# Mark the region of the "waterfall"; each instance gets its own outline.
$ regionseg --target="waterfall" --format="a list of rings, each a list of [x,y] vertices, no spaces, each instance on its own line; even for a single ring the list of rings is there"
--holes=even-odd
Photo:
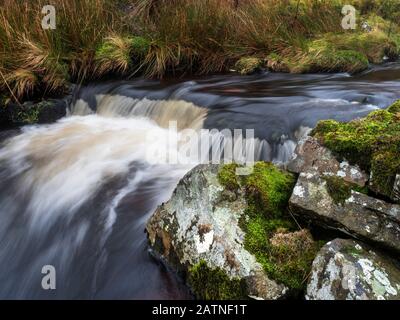
[[[53,124],[22,127],[21,133],[4,141],[0,153],[0,212],[2,220],[0,227],[0,260],[4,262],[0,267],[0,298],[73,298],[124,297],[155,297],[159,286],[170,288],[170,292],[161,294],[163,298],[188,297],[185,290],[151,263],[146,255],[146,244],[143,234],[144,223],[157,205],[167,200],[181,177],[197,164],[226,159],[244,162],[250,158],[254,160],[272,160],[272,146],[265,140],[243,134],[231,136],[232,130],[204,130],[203,125],[208,113],[207,109],[182,100],[164,100],[136,99],[119,95],[100,94],[95,96],[96,103],[93,109],[84,99],[78,99],[69,107],[68,116]],[[43,290],[40,285],[41,269],[44,265],[53,265],[57,271],[57,289],[55,293]],[[278,158],[274,161],[286,161],[293,151],[295,143],[285,136],[276,147]],[[128,256],[123,258],[117,254],[121,241],[126,241]],[[136,284],[125,288],[119,283],[130,279]],[[124,279],[117,284],[109,283],[110,276]],[[117,273],[121,264],[125,269],[123,274]],[[140,291],[134,293],[135,286],[140,287]],[[202,139],[188,139],[195,135]],[[171,157],[178,161],[170,163]],[[176,133],[172,134],[171,123]],[[147,276],[140,279],[142,273]]]

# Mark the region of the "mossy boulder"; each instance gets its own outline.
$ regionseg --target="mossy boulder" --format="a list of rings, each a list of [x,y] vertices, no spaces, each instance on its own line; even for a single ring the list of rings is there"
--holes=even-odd
[[[255,164],[252,173],[246,176],[236,176],[237,165],[200,165],[187,174],[179,184],[170,200],[158,208],[147,224],[147,230],[153,253],[182,275],[196,297],[204,299],[237,299],[250,297],[268,299],[276,299],[305,290],[305,280],[310,270],[312,261],[318,249],[319,245],[307,230],[300,230],[286,210],[288,202],[295,180],[294,175],[276,168],[270,163],[260,162]]]
[[[339,239],[335,239],[324,246],[318,254],[313,263],[311,276],[308,282],[306,299],[311,300],[400,300],[400,270],[398,262],[387,257],[380,252],[361,242],[352,240]]]
[[[380,110],[372,112],[366,117],[361,119],[357,119],[347,123],[342,123],[331,120],[320,121],[312,132],[312,135],[322,144],[329,148],[338,157],[342,159],[345,158],[354,164],[358,164],[361,168],[371,173],[371,177],[369,185],[370,190],[394,201],[398,203],[400,199],[397,193],[400,170],[400,124],[399,101],[391,106],[386,110]]]
[[[244,243],[245,249],[252,253],[263,267],[268,276],[277,281],[284,284],[294,292],[300,292],[304,289],[305,281],[310,270],[310,266],[318,248],[319,243],[314,241],[310,233],[306,230],[300,230],[291,216],[287,212],[288,201],[295,183],[294,175],[276,168],[272,163],[260,162],[254,165],[253,171],[250,175],[241,177],[236,176],[237,182],[245,192],[247,207],[240,221],[240,226],[246,232]]]
[[[38,102],[26,102],[21,105],[16,103],[11,102],[6,105],[2,111],[4,119],[3,120],[6,125],[10,127],[16,126],[36,124],[43,124],[52,123],[60,119],[66,115],[68,105],[71,99],[71,96],[67,96],[63,99],[51,99]]]
[[[292,213],[322,227],[333,229],[380,246],[395,251],[400,252],[400,205],[388,203],[365,194],[368,191],[356,184],[352,184],[337,176],[324,175],[315,171],[311,172],[302,172],[299,176],[291,197],[289,201],[290,208]]]
[[[223,166],[215,165],[199,165],[191,171],[181,180],[169,201],[159,207],[149,220],[146,228],[153,254],[182,276],[197,298],[208,299],[239,299],[253,297],[268,299],[276,299],[284,297],[287,293],[287,287],[270,279],[254,256],[244,248],[244,241],[245,235],[239,224],[240,219],[244,214],[246,207],[246,200],[241,189],[233,190],[226,189],[219,181],[218,174]]]
[[[400,100],[395,102],[387,108],[387,111],[393,114],[397,114],[400,113]]]
[[[263,64],[263,60],[257,57],[242,57],[236,62],[234,67],[236,71],[243,75],[248,75],[260,70],[262,68]]]

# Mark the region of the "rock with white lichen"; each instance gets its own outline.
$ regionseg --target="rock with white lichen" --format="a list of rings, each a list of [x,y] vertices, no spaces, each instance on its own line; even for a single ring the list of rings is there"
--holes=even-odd
[[[349,122],[339,122],[332,120],[325,120],[318,122],[317,126],[312,130],[311,135],[322,145],[329,149],[339,159],[346,159],[352,164],[356,164],[369,173],[368,188],[370,192],[395,203],[400,203],[399,189],[400,177],[400,101],[397,101],[385,110],[377,110],[372,112],[365,117],[360,119],[356,119]]]
[[[296,173],[307,172],[315,172],[322,175],[335,176],[342,178],[346,181],[351,183],[355,183],[361,187],[365,186],[369,176],[356,165],[351,165],[346,161],[339,162],[335,157],[330,150],[323,146],[313,137],[308,136],[299,142],[295,150],[294,155],[287,165],[288,170]]]
[[[277,299],[286,295],[288,288],[269,278],[261,265],[251,253],[244,248],[245,235],[239,225],[239,220],[243,215],[246,208],[246,200],[240,191],[234,192],[222,186],[218,178],[219,165],[200,165],[193,169],[181,180],[169,201],[159,206],[148,222],[147,231],[152,253],[163,261],[168,266],[182,275],[196,296],[203,299],[238,299],[251,297],[265,299]]]
[[[318,254],[313,263],[311,275],[308,282],[306,299],[313,300],[400,300],[400,269],[397,262],[383,255],[365,244],[352,240],[336,239],[324,245]]]
[[[400,205],[391,204],[375,198],[370,197],[363,193],[363,189],[356,184],[347,182],[336,176],[323,176],[315,172],[300,173],[296,186],[295,185],[289,204],[292,212],[317,224],[342,231],[355,237],[363,239],[393,250],[400,251]]]

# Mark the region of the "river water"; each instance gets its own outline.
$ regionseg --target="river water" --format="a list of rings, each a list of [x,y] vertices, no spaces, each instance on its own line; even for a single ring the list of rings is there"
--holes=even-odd
[[[353,77],[346,74],[297,75],[265,73],[248,76],[225,75],[169,81],[140,80],[95,84],[78,89],[66,117],[51,125],[26,126],[15,132],[0,132],[0,299],[190,299],[191,295],[182,283],[149,255],[144,229],[147,220],[158,205],[167,200],[181,177],[198,163],[223,156],[225,147],[247,142],[253,148],[231,153],[242,160],[250,157],[282,163],[289,159],[298,140],[321,119],[333,119],[346,121],[363,116],[374,110],[386,107],[400,96],[400,64],[392,63]],[[201,156],[193,157],[186,152],[199,143],[185,139],[188,129],[205,137],[210,143]],[[53,265],[56,271],[56,290],[44,290],[41,285],[44,276],[41,272],[44,265]],[[243,136],[222,140],[222,133],[242,128]],[[245,129],[254,129],[254,138],[245,133]],[[170,156],[180,162],[165,161]]]

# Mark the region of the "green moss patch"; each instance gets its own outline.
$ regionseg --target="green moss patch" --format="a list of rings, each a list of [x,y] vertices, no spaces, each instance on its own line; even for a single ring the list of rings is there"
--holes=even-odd
[[[309,231],[303,228],[302,230],[293,232],[283,232],[277,231],[272,238],[269,239],[269,245],[268,252],[269,261],[265,261],[263,266],[267,270],[271,277],[283,283],[292,289],[300,291],[305,289],[308,276],[310,272],[312,263],[317,253],[324,243],[320,241],[315,241]]]
[[[234,163],[230,164],[228,164],[223,166],[219,171],[218,174],[218,179],[222,186],[231,191],[235,191],[239,189],[240,187],[239,183],[238,182],[236,173],[236,169],[238,165]]]
[[[279,218],[286,207],[295,183],[295,177],[290,173],[277,169],[272,163],[264,162],[257,162],[254,166],[252,175],[243,176],[242,184],[245,188],[248,205],[250,211],[256,211],[269,218]]]
[[[308,50],[295,56],[288,56],[284,58],[275,55],[268,57],[268,67],[272,70],[278,72],[306,73],[315,72],[342,72],[357,73],[365,70],[368,68],[369,64],[367,57],[362,53],[352,50],[338,50],[329,46],[323,47],[313,44]]]
[[[388,107],[387,111],[394,114],[399,113],[400,113],[400,100],[398,101],[397,101],[390,106]]]
[[[297,225],[287,210],[287,205],[296,180],[294,175],[276,168],[273,164],[265,162],[259,162],[254,165],[253,173],[248,176],[237,176],[233,175],[237,166],[227,165],[220,170],[220,182],[221,176],[225,177],[224,181],[230,181],[224,185],[243,188],[246,194],[247,206],[245,213],[240,220],[240,225],[245,234],[244,246],[246,250],[253,254],[271,279],[284,284],[294,291],[300,291],[305,289],[306,279],[311,269],[312,262],[321,244],[315,241],[307,230],[299,230]]]
[[[33,104],[29,103],[24,103],[23,105],[16,107],[16,111],[12,115],[12,122],[27,125],[34,124],[38,122],[40,114],[47,108],[52,108],[53,104],[49,101],[44,101]]]
[[[301,291],[305,289],[307,277],[311,269],[312,263],[318,251],[322,244],[314,241],[307,230],[296,231],[296,224],[287,216],[283,214],[281,218],[277,219],[268,219],[264,215],[257,212],[248,212],[247,216],[241,220],[241,226],[245,233],[245,249],[254,255],[270,278],[286,285],[293,291]]]
[[[218,268],[212,269],[208,267],[206,262],[203,260],[189,269],[188,280],[189,285],[198,299],[209,300],[228,300],[247,299],[247,293],[246,284],[244,279],[241,280],[236,278],[231,279],[222,269]]]
[[[324,176],[323,178],[327,184],[327,189],[329,194],[335,202],[337,204],[343,204],[351,195],[352,190],[363,193],[368,193],[365,187],[363,188],[353,183],[348,182],[339,177],[335,176]]]
[[[345,158],[352,163],[360,165],[362,169],[372,172],[372,187],[373,191],[388,197],[392,196],[392,189],[396,174],[400,173],[400,116],[398,112],[399,106],[399,101],[386,110],[380,110],[370,113],[367,117],[346,123],[342,123],[331,120],[320,121],[311,134],[315,137],[324,145],[330,149],[340,158]]]
[[[255,57],[242,57],[237,61],[235,65],[235,69],[241,74],[244,75],[253,73],[257,71],[262,67],[263,63],[262,59]]]

